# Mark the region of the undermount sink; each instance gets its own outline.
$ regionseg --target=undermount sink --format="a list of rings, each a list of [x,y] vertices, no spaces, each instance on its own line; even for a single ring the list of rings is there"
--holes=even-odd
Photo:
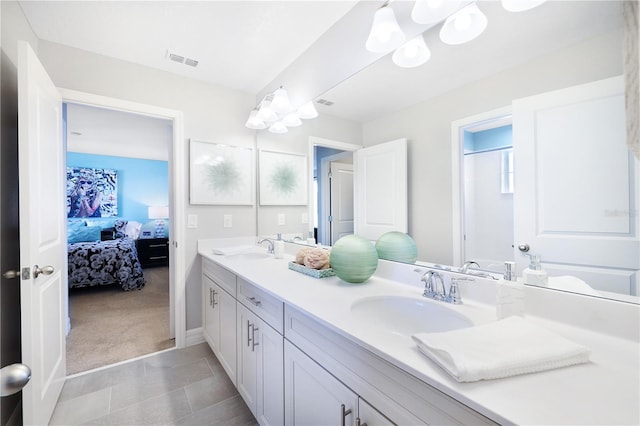
[[[408,337],[416,333],[427,332],[438,332],[469,327],[474,325],[470,319],[448,307],[445,303],[431,300],[422,300],[407,297],[391,296],[375,296],[361,299],[354,302],[351,307],[351,312],[359,319],[365,321],[367,325],[377,330]]]
[[[248,252],[243,252],[227,256],[230,258],[237,260],[256,260],[265,259],[269,258],[273,256],[265,251],[246,251]]]

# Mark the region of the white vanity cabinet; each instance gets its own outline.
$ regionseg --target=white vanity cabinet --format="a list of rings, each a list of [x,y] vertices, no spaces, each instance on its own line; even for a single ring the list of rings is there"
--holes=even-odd
[[[283,338],[282,334],[283,320],[283,303],[238,277],[237,330],[237,351],[238,357],[237,380],[237,389],[256,418],[261,425],[284,425]]]
[[[375,424],[437,424],[441,425],[462,424],[487,425],[495,423],[461,403],[387,362],[302,312],[287,305],[285,311],[285,409],[287,424],[323,424],[312,418],[321,415],[334,416],[323,423],[336,424],[335,413],[340,413],[341,404],[345,404],[347,411],[350,407],[353,413],[358,412],[360,423]],[[343,402],[331,401],[333,393],[342,388],[347,389],[352,395],[351,399],[344,395],[338,398]],[[356,425],[356,419],[347,416],[346,424]],[[330,378],[340,385],[328,385],[328,392],[324,384],[330,382]],[[356,411],[358,396],[362,402],[360,409]]]
[[[203,303],[203,335],[223,367],[234,384],[236,383],[236,352],[237,348],[236,339],[236,276],[232,273],[210,261],[204,260],[202,265]]]
[[[305,354],[289,342],[285,340],[285,399],[286,403],[285,424],[290,425],[342,425],[359,426],[364,424],[368,426],[389,425],[394,424],[356,394]]]

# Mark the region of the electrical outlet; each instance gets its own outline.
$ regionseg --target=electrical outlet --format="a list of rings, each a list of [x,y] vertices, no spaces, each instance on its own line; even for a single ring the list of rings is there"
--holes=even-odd
[[[306,212],[301,214],[301,223],[303,224],[307,224],[308,222],[308,212],[307,214]]]
[[[187,224],[188,228],[197,228],[198,226],[198,216],[195,214],[189,214]]]
[[[285,214],[280,213],[277,217],[278,223],[278,225],[285,225]]]
[[[223,216],[224,226],[226,228],[231,228],[232,226],[232,215],[230,214],[226,214]]]

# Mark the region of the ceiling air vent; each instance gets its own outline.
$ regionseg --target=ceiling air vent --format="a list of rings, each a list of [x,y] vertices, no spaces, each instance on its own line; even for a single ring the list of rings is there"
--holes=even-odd
[[[321,104],[326,106],[330,106],[334,104],[334,103],[335,102],[324,99],[320,99],[316,100],[316,103]]]
[[[199,61],[174,53],[167,51],[167,58],[168,60],[184,64],[192,67],[196,67],[198,65]]]

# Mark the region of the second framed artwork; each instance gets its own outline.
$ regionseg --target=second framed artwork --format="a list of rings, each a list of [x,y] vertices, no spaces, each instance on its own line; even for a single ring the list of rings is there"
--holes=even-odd
[[[254,158],[253,149],[246,147],[238,147],[215,143],[191,139],[190,144],[190,204],[253,205],[255,197]]]
[[[307,198],[307,159],[306,155],[287,153],[261,149],[259,153],[259,199],[260,205],[306,205],[308,201]]]

